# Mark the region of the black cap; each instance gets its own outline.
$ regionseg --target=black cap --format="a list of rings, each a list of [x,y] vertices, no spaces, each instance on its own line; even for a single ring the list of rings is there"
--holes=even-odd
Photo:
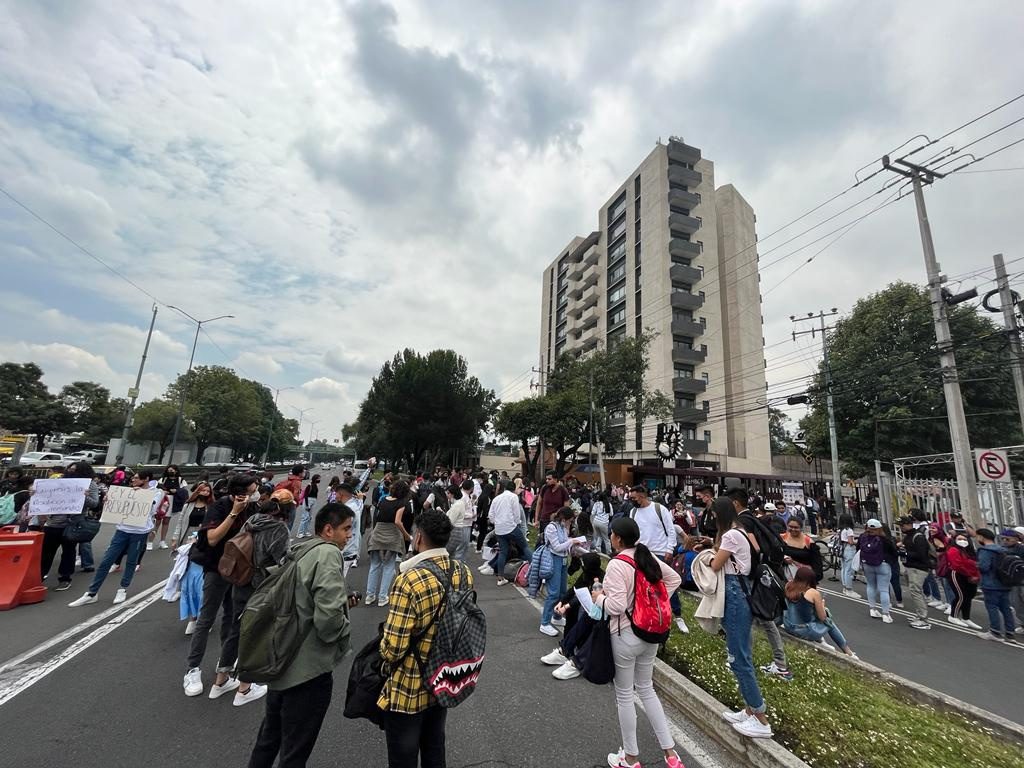
[[[348,483],[342,483],[337,486],[336,491],[344,491],[350,494],[355,494],[355,491],[352,485]]]
[[[897,519],[897,523],[900,525],[912,525],[915,521],[915,517],[909,516],[903,516]]]

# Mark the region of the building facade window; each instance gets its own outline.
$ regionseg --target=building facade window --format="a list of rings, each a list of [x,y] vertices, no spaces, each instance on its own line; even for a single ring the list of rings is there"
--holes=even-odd
[[[610,308],[618,302],[625,298],[626,289],[625,285],[620,285],[612,290],[609,294],[608,299],[608,304]]]
[[[710,445],[712,437],[711,430],[704,430],[703,435],[704,441]]]
[[[609,285],[613,285],[625,276],[625,263],[623,262],[609,271],[608,280]]]
[[[613,312],[609,313],[608,322],[609,328],[612,328],[624,322],[626,312],[624,306]]]
[[[692,379],[694,376],[694,369],[692,366],[676,365],[674,368],[674,378],[681,378]]]
[[[623,327],[618,329],[618,330],[608,334],[607,341],[607,345],[609,349],[613,349],[625,339],[626,335],[626,331],[625,327]]]

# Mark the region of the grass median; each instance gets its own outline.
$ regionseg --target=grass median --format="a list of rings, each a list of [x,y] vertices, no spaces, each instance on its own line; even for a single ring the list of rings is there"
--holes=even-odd
[[[758,680],[767,703],[776,741],[815,768],[1017,768],[1024,765],[1023,750],[996,737],[978,721],[910,700],[895,684],[829,659],[822,653],[798,643],[787,643],[787,658],[795,678],[789,683],[758,673]],[[727,665],[724,638],[703,632],[692,617],[698,603],[693,599],[682,600],[684,615],[691,629],[689,635],[674,631],[660,654],[663,660],[723,703],[736,709],[743,705],[735,679]],[[755,664],[769,664],[772,654],[763,634],[755,628]]]

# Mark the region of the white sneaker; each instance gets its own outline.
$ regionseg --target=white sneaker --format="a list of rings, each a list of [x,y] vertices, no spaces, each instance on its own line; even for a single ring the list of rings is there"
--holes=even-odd
[[[552,672],[553,677],[560,680],[566,680],[573,679],[580,676],[580,672],[571,661],[567,661]]]
[[[377,604],[380,607],[385,607],[389,605],[389,599],[387,596],[379,597]]]
[[[109,573],[115,573],[120,572],[122,568],[120,564],[116,564],[110,569]]]
[[[737,723],[733,723],[732,727],[741,734],[753,738],[771,738],[773,735],[770,725],[761,723],[755,716],[750,715],[747,719]]]
[[[930,630],[931,626],[928,621],[915,620],[910,622],[910,627],[919,630]]]
[[[364,599],[364,604],[368,606],[374,604],[378,599],[376,595],[367,595]]]
[[[146,551],[152,551],[154,548],[153,542],[147,542],[146,547]]]
[[[883,623],[890,624],[894,621],[893,620],[890,614],[883,614],[881,618]]]
[[[216,699],[226,693],[236,690],[240,684],[238,679],[230,677],[221,685],[215,684],[211,686],[209,697],[211,700]]]
[[[726,711],[721,713],[721,716],[724,721],[731,723],[741,723],[752,716],[744,709],[735,712],[731,711]]]
[[[503,577],[499,577],[501,578],[498,578],[496,583],[499,587],[505,585],[509,583],[508,580]]]
[[[935,599],[930,599],[926,601],[928,606],[936,609],[940,609],[944,607],[942,603]]]
[[[557,637],[559,634],[558,630],[550,624],[543,624],[539,626],[539,631],[544,634],[553,637]]]
[[[81,597],[69,603],[69,607],[77,607],[97,603],[97,596],[86,593]]]
[[[872,618],[880,618],[883,616],[879,610],[873,608],[869,610],[869,616]]]
[[[159,544],[159,549],[164,550],[168,549],[169,545],[163,540],[161,540]]]
[[[485,575],[493,575],[494,571],[492,567],[486,563],[478,568],[478,572]]]
[[[567,621],[563,618],[553,618],[550,622],[552,626],[556,627],[561,628],[565,627]]]
[[[860,599],[859,593],[852,589],[843,589],[843,595],[847,597]]]
[[[116,592],[115,596],[113,600],[113,604],[119,604],[125,602],[127,598],[127,593],[125,588],[119,588]]]
[[[192,697],[201,695],[203,691],[203,685],[201,675],[201,670],[198,668],[192,668],[184,676],[183,684],[185,695]]]
[[[945,615],[951,615],[951,606],[947,605],[944,607],[944,611],[943,611]]]
[[[951,624],[962,627],[968,627],[968,623],[964,620],[954,616],[947,617],[947,621]],[[980,629],[980,625],[978,628]]]
[[[233,702],[233,706],[239,707],[260,699],[266,695],[268,689],[267,685],[253,683],[246,693],[236,692]]]
[[[191,620],[186,624],[185,635],[188,636],[194,634],[197,622],[195,620]]]
[[[965,625],[970,628],[978,631],[982,630],[982,626],[971,620],[965,620]]]
[[[826,640],[822,637],[819,642],[821,646],[828,650],[833,651],[838,650]]]
[[[556,648],[550,653],[542,657],[541,660],[543,664],[551,666],[560,666],[566,663],[568,660],[561,651],[560,648]]]
[[[687,634],[689,633],[689,629],[684,620],[683,617],[676,617],[674,621],[678,629],[683,633]]]
[[[1002,639],[990,631],[981,631],[976,634],[980,639],[998,641]]]

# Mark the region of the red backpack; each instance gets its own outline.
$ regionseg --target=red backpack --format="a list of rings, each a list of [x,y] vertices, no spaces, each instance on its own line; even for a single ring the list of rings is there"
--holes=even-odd
[[[649,643],[664,644],[667,640],[671,631],[672,615],[668,591],[663,579],[652,584],[638,567],[633,559],[624,555],[617,555],[614,559],[622,560],[634,568],[634,599],[631,611],[627,610],[626,614],[630,621],[634,634],[640,639]]]

